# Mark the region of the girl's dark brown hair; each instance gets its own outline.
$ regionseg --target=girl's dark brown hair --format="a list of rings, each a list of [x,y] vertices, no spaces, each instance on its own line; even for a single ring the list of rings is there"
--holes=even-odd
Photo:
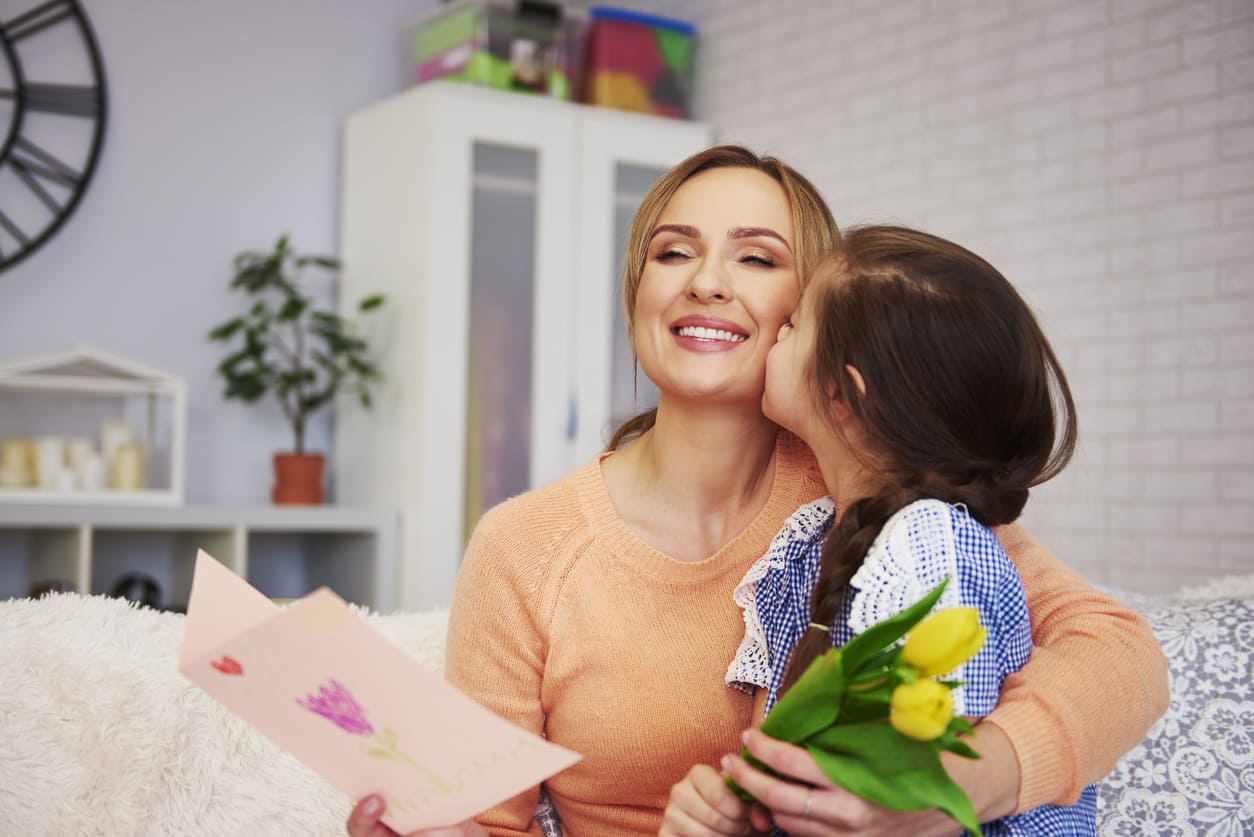
[[[1076,410],[1063,370],[1029,306],[993,265],[961,246],[927,233],[895,226],[868,226],[846,231],[841,248],[819,266],[805,293],[814,316],[816,349],[810,372],[815,407],[837,430],[830,404],[834,397],[847,406],[869,440],[865,457],[872,471],[886,476],[882,490],[845,507],[825,540],[819,577],[812,593],[810,622],[830,626],[839,616],[850,579],[890,516],[911,502],[929,497],[964,506],[975,519],[989,527],[1014,521],[1022,511],[1031,488],[1055,476],[1072,457],[1076,444]],[[783,685],[789,687],[811,662],[831,645],[828,634],[812,627],[795,647]],[[866,383],[865,396],[845,369],[855,367]]]
[[[675,166],[655,182],[643,199],[634,216],[628,234],[622,278],[622,299],[634,358],[635,301],[648,256],[649,241],[658,219],[674,194],[688,180],[705,171],[720,168],[745,168],[766,174],[782,186],[790,205],[794,231],[797,275],[806,278],[825,254],[831,251],[839,239],[839,231],[830,211],[817,188],[797,171],[775,157],[757,154],[741,145],[721,145],[708,148],[689,157]],[[623,443],[642,434],[654,425],[656,410],[650,409],[627,420],[616,430],[605,449],[614,451]]]

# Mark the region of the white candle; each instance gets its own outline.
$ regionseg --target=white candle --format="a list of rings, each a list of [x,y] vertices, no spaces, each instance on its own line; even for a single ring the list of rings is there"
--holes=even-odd
[[[30,440],[22,438],[6,438],[0,445],[0,487],[18,488],[31,486],[34,482],[32,464],[30,460]]]
[[[104,487],[104,464],[101,455],[93,451],[88,456],[78,463],[75,469],[76,484],[79,489],[90,492],[101,491]]]
[[[65,447],[63,437],[45,436],[37,439],[35,448],[36,454],[36,464],[35,469],[37,486],[41,489],[57,490],[61,483],[61,474],[65,464]]]
[[[132,439],[130,423],[123,419],[111,419],[103,422],[101,426],[101,450],[106,466],[112,466],[119,447]]]
[[[143,448],[142,443],[135,441],[126,441],[119,445],[113,461],[111,487],[117,490],[126,491],[136,491],[144,488],[143,459]]]
[[[66,456],[67,464],[76,471],[84,460],[95,453],[95,448],[93,440],[83,437],[67,438],[66,447]]]

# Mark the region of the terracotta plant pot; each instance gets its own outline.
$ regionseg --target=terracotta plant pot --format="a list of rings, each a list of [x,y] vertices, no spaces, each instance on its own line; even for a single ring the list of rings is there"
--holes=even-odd
[[[325,458],[323,454],[313,453],[276,453],[273,457],[275,480],[271,495],[274,504],[320,504],[324,501],[323,480]]]

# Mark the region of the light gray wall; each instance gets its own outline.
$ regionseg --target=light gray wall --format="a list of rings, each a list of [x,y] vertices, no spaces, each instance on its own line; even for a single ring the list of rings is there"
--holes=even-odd
[[[634,2],[633,6],[695,16],[701,28],[697,116],[713,124],[718,138],[778,153],[818,183],[842,223],[895,219],[963,242],[1002,269],[1035,305],[1068,370],[1079,404],[1082,441],[1077,460],[1061,477],[1034,493],[1025,521],[1034,533],[1092,580],[1145,590],[1167,590],[1211,576],[1254,571],[1254,4],[1247,0],[837,0],[666,2]]]
[[[204,338],[208,328],[240,311],[241,298],[228,292],[232,256],[243,249],[266,249],[283,230],[306,252],[336,252],[340,123],[347,113],[405,87],[403,30],[435,0],[371,0],[366,4],[335,0],[215,0],[86,0],[85,5],[103,52],[110,98],[109,122],[100,166],[77,212],[50,242],[19,266],[0,274],[0,358],[46,352],[82,341],[184,378],[189,385],[188,501],[222,503],[268,502],[270,453],[292,444],[277,409],[223,402],[213,370],[222,352]],[[324,450],[329,443],[329,416],[322,416],[310,429],[309,446]]]
[[[1083,441],[1077,462],[1031,502],[1026,522],[1039,537],[1090,578],[1135,589],[1165,590],[1209,576],[1254,569],[1254,70],[1254,5],[1247,0],[789,0],[628,0],[622,5],[686,17],[701,26],[696,116],[713,124],[719,138],[778,153],[816,180],[843,223],[889,219],[919,225],[967,244],[1003,269],[1036,306],[1067,366],[1079,401]],[[211,372],[220,354],[202,334],[238,309],[225,288],[232,254],[267,245],[285,228],[305,250],[335,250],[339,125],[343,115],[404,86],[400,31],[433,3],[426,0],[278,0],[193,3],[188,0],[88,0],[88,8],[104,50],[111,92],[111,123],[101,167],[78,213],[46,248],[0,278],[0,357],[50,350],[81,340],[181,376],[190,384],[189,501],[266,501],[270,452],[288,443],[278,412],[223,403]],[[313,446],[325,447],[330,436],[324,420],[310,434]]]

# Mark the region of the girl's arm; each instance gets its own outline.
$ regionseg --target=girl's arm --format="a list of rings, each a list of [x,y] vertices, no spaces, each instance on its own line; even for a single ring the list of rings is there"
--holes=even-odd
[[[1005,733],[1017,758],[1020,778],[1016,811],[1022,812],[1046,803],[1072,804],[1085,786],[1106,776],[1121,756],[1141,740],[1155,720],[1166,710],[1169,701],[1166,660],[1144,617],[1093,589],[1016,524],[994,530],[1019,572],[1027,595],[1035,648],[1027,664],[1004,681],[1000,705],[980,725],[994,724]]]

